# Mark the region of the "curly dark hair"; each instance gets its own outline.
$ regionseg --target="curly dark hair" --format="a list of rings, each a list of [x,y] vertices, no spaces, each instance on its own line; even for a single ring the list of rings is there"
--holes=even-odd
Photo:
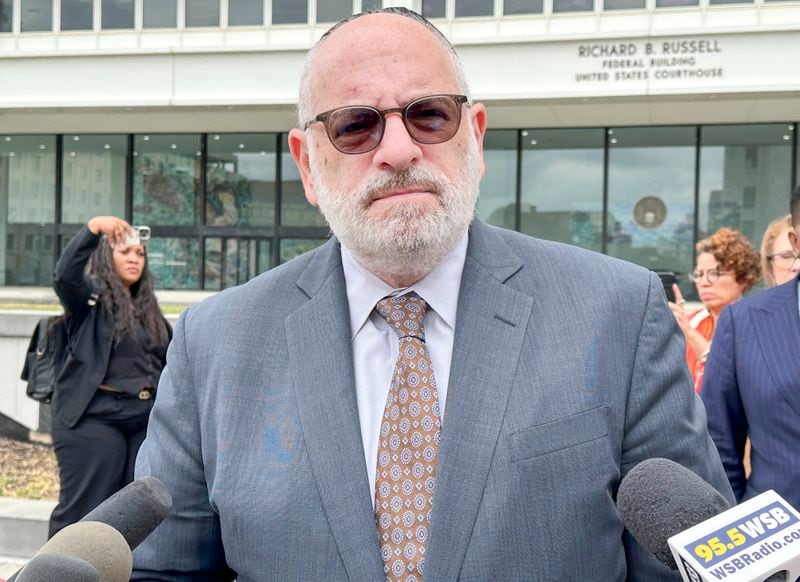
[[[723,270],[735,272],[737,282],[744,285],[744,292],[750,290],[760,277],[761,271],[759,254],[755,251],[750,241],[738,231],[724,227],[719,229],[709,237],[700,241],[696,245],[697,255],[708,252],[713,255]]]
[[[147,253],[145,247],[145,266],[139,281],[130,286],[128,293],[114,267],[113,250],[106,236],[102,236],[99,245],[92,255],[87,268],[88,274],[97,286],[99,298],[106,312],[114,321],[113,339],[116,344],[133,330],[135,321],[141,322],[152,345],[165,345],[168,341],[168,331],[153,290],[152,277],[148,268]]]

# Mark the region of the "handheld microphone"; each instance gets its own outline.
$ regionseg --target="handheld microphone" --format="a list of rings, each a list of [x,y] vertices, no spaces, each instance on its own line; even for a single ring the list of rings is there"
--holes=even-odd
[[[172,506],[172,497],[161,481],[151,476],[145,476],[134,481],[107,499],[84,517],[81,521],[93,521],[107,524],[120,532],[127,542],[131,550],[135,549],[168,515]]]
[[[100,582],[100,577],[96,569],[88,562],[75,556],[55,554],[44,554],[37,556],[30,561],[16,577],[16,582],[51,582],[55,580],[59,582]]]
[[[631,470],[621,483],[618,493],[618,507],[624,523],[636,540],[662,562],[678,570],[686,582],[763,582],[792,581],[800,577],[800,514],[776,493],[770,490],[729,509],[727,501],[709,484],[687,469],[667,459],[649,459]]]

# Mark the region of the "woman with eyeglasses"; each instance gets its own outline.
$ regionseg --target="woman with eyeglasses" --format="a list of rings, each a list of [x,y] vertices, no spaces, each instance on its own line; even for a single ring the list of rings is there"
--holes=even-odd
[[[769,287],[783,284],[793,279],[800,271],[800,258],[795,255],[788,235],[792,230],[792,223],[790,213],[770,223],[764,233],[761,246],[761,262],[762,270],[765,281]]]
[[[721,227],[710,237],[699,241],[696,246],[697,256],[696,265],[691,277],[704,307],[688,315],[683,306],[685,302],[678,287],[674,286],[676,302],[668,304],[686,338],[687,347],[686,359],[693,378],[695,391],[700,392],[705,364],[709,353],[717,320],[724,307],[738,300],[758,281],[760,274],[760,259],[747,238],[737,231]]]

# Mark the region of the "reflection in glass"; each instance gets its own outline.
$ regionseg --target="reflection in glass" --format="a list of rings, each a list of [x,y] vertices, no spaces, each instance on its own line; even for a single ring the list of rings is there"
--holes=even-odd
[[[281,170],[282,174],[281,189],[282,194],[281,215],[281,224],[291,226],[325,226],[326,222],[320,212],[309,204],[306,198],[298,169],[291,157],[288,146],[287,134],[282,134]]]
[[[102,215],[124,216],[127,144],[127,137],[123,135],[76,135],[68,134],[63,137],[62,180],[62,223],[83,223],[93,216]]]
[[[197,238],[187,238],[153,237],[147,247],[147,253],[148,265],[154,277],[154,286],[159,289],[199,289],[200,252]]]
[[[263,24],[263,0],[228,0],[228,26],[247,25],[259,25]]]
[[[795,128],[794,124],[765,124],[761,125],[736,125],[706,126],[701,129],[699,220],[698,233],[700,238],[705,238],[723,226],[738,230],[758,246],[764,231],[770,221],[786,213],[791,189],[792,143]]]
[[[383,0],[362,0],[362,11],[373,10],[381,9],[383,5]]]
[[[604,0],[603,6],[604,10],[613,10],[636,9],[641,9],[645,8],[645,0]]]
[[[21,0],[21,32],[46,31],[52,31],[53,23],[53,0]]]
[[[352,0],[317,0],[317,14],[316,19],[318,23],[331,22],[335,22],[352,14]]]
[[[522,192],[521,231],[536,237],[563,242],[598,251],[602,250],[603,173],[604,155],[604,133],[602,129],[532,129],[522,131],[522,163],[521,186]]]
[[[177,25],[177,4],[176,0],[143,0],[143,28],[175,28]]]
[[[272,24],[303,24],[308,22],[308,9],[307,2],[294,0],[272,0]]]
[[[13,21],[13,8],[14,0],[0,0],[0,33],[12,31]]]
[[[553,0],[553,12],[555,13],[581,11],[593,11],[594,7],[593,0]]]
[[[422,14],[427,18],[445,18],[446,0],[422,0]]]
[[[55,217],[55,136],[22,136],[0,135],[0,285],[25,285],[48,286],[52,285],[53,253],[54,241],[52,227]]]
[[[280,263],[282,264],[325,243],[328,239],[281,239],[280,244]]]
[[[61,24],[60,28],[62,31],[77,30],[91,30],[93,27],[93,0],[61,0]]]
[[[642,128],[618,128],[609,130],[608,210],[607,251],[609,255],[625,259],[656,271],[673,271],[683,275],[681,287],[686,294],[691,290],[685,276],[693,267],[694,186],[696,143],[696,131],[694,127],[646,127]]]
[[[185,22],[187,27],[219,26],[220,11],[219,4],[219,0],[186,0],[185,11],[186,9]]]
[[[481,194],[478,200],[477,213],[487,223],[507,228],[514,229],[516,224],[516,198],[517,166],[517,138],[518,132],[514,130],[488,130],[484,142],[484,157],[486,168],[485,174],[481,182]]]
[[[709,0],[710,5],[711,4],[724,4],[739,3],[743,3],[752,4],[754,0]]]
[[[458,17],[485,16],[490,16],[493,14],[494,0],[455,0],[455,16]]]
[[[503,11],[504,15],[531,14],[541,14],[543,11],[543,0],[504,0]]]
[[[271,248],[270,241],[262,239],[230,238],[206,238],[205,243],[205,290],[218,290],[244,283],[271,267]],[[224,245],[225,253],[221,252]]]
[[[101,28],[105,30],[110,29],[134,29],[134,0],[102,0],[101,17]]]
[[[274,225],[275,205],[276,134],[208,134],[206,224],[213,226],[245,225],[249,226]]]
[[[197,193],[199,189],[200,169],[200,136],[191,134],[159,135],[138,135],[134,137],[133,216],[134,223],[149,225],[193,225],[198,222]]]

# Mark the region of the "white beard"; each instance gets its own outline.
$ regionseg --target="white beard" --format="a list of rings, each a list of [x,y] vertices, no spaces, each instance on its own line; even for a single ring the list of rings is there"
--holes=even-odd
[[[354,191],[341,191],[327,188],[324,182],[324,173],[317,163],[313,145],[309,150],[310,163],[319,207],[334,234],[362,266],[379,277],[417,281],[432,271],[457,244],[465,233],[473,217],[479,193],[480,173],[480,154],[476,139],[469,137],[467,152],[461,168],[452,182],[439,170],[426,166],[413,166],[401,172],[382,172],[365,181]],[[375,194],[392,189],[420,187],[438,195],[438,206],[431,208],[429,204],[409,202],[395,204],[383,217],[377,218],[369,214],[369,202]]]

